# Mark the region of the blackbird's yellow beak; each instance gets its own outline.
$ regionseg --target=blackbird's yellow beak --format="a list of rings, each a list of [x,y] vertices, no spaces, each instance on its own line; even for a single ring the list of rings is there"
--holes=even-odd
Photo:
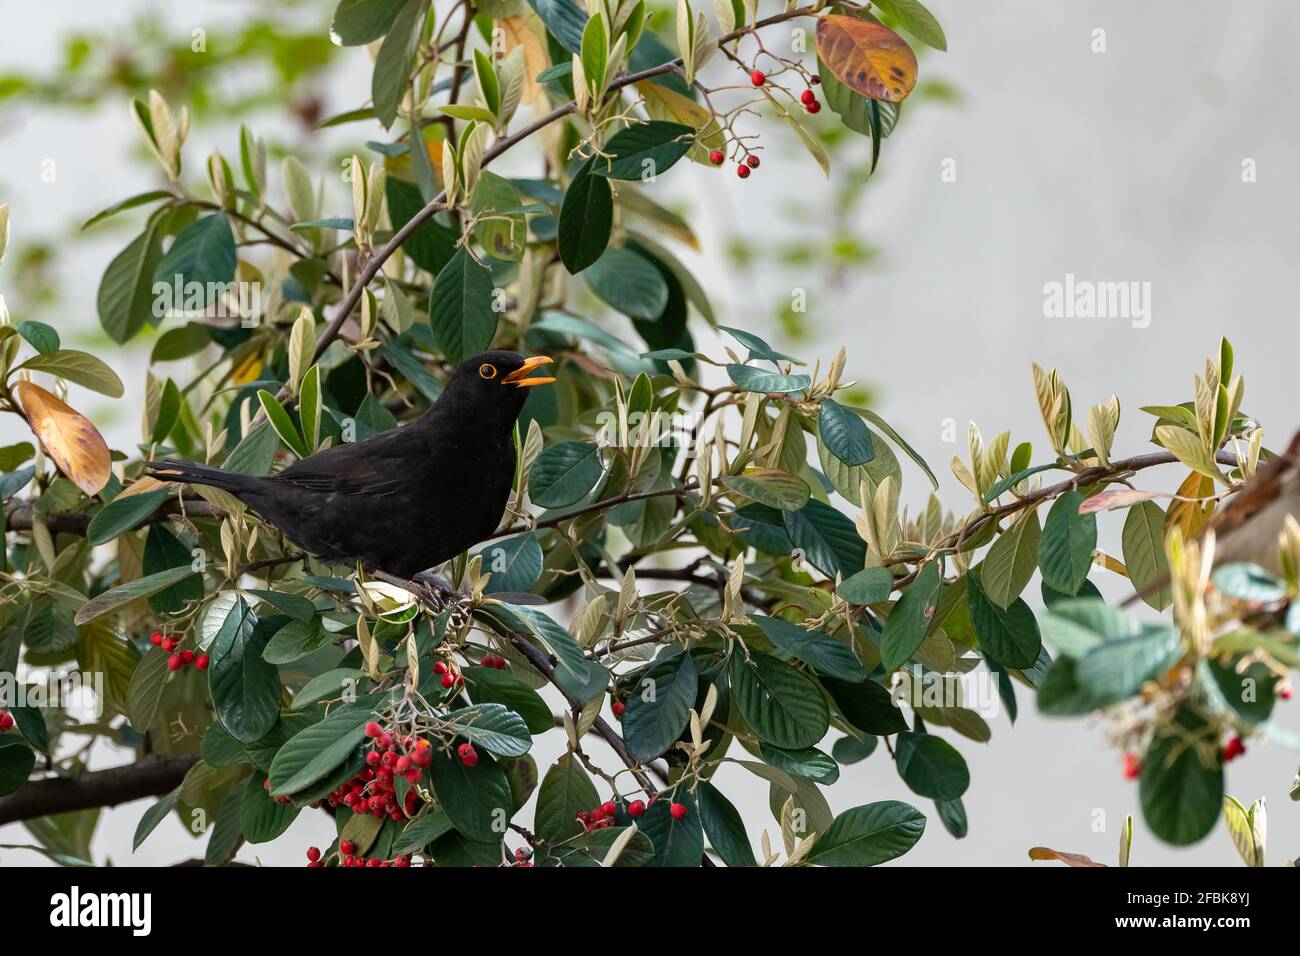
[[[503,377],[502,382],[524,388],[551,383],[555,381],[555,377],[545,376],[535,376],[529,377],[529,373],[543,365],[553,363],[551,356],[540,355],[526,359],[521,367]]]

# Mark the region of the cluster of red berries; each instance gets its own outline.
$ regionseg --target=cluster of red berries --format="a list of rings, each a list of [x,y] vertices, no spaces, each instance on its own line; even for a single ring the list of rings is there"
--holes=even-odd
[[[339,865],[345,867],[390,867],[407,868],[412,866],[412,854],[403,854],[389,860],[385,860],[377,858],[367,859],[357,853],[357,846],[353,840],[342,840],[339,845]],[[309,868],[318,868],[324,866],[321,849],[315,847],[309,847],[306,853]]]
[[[6,731],[10,729],[14,726],[15,722],[14,718],[8,711],[0,710],[0,732]]]
[[[154,646],[160,647],[171,655],[168,659],[167,664],[168,669],[174,672],[191,665],[198,671],[206,671],[211,663],[207,654],[197,654],[192,650],[187,649],[178,651],[179,640],[171,636],[166,636],[160,631],[154,631],[150,636],[150,643]]]
[[[435,673],[441,675],[440,685],[445,689],[449,689],[463,685],[463,678],[459,669],[454,664],[450,665],[442,661],[437,661],[434,666]]]
[[[751,170],[756,169],[760,166],[760,158],[756,155],[751,154],[737,164],[737,174],[739,178],[744,179],[749,177]],[[715,166],[721,166],[726,158],[723,150],[713,150],[709,156],[710,163]]]
[[[419,793],[413,788],[407,791],[403,805],[399,808],[395,780],[402,776],[411,784],[421,779],[423,769],[432,764],[433,748],[428,740],[404,736],[399,740],[374,721],[366,723],[365,732],[374,744],[365,757],[366,768],[330,794],[325,801],[331,806],[346,805],[356,813],[367,813],[376,818],[389,817],[398,822],[418,811]]]
[[[492,654],[485,654],[481,659],[481,666],[500,670],[504,670],[507,666],[507,662],[505,658]]]
[[[286,805],[291,802],[291,798],[288,796],[271,797],[277,804]],[[263,786],[265,790],[267,790],[269,795],[272,788],[269,778],[265,778]]]
[[[1246,753],[1246,748],[1244,743],[1239,736],[1233,736],[1222,749],[1222,761],[1226,763]]]
[[[613,801],[608,801],[589,811],[579,811],[576,818],[583,826],[585,830],[589,831],[613,826],[617,808]],[[645,805],[642,801],[638,800],[628,806],[628,812],[630,816],[638,817],[645,812]]]
[[[513,866],[518,867],[533,867],[534,865],[531,859],[531,852],[523,848],[517,848],[514,854],[514,862]]]
[[[809,88],[802,93],[800,99],[808,113],[815,114],[820,111],[821,105],[816,96],[813,90]],[[813,77],[815,83],[819,78]]]

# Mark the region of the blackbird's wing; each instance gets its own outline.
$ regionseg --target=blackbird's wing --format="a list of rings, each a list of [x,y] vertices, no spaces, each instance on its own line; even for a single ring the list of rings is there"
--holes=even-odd
[[[272,480],[312,492],[379,497],[391,494],[400,487],[410,468],[409,458],[403,462],[404,453],[409,455],[412,436],[402,434],[405,429],[397,429],[362,442],[335,446],[298,461],[276,474]]]

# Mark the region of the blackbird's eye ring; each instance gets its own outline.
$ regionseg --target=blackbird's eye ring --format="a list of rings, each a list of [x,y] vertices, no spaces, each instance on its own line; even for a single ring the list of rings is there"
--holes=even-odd
[[[493,379],[497,376],[498,372],[497,368],[493,365],[489,363],[485,363],[480,366],[479,371],[480,377],[487,380]]]

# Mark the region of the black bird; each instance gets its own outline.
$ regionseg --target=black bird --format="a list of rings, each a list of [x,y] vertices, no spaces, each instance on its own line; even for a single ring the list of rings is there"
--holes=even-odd
[[[490,351],[461,363],[430,410],[412,423],[360,442],[338,445],[309,456],[270,476],[250,476],[200,464],[163,459],[147,464],[152,476],[164,480],[213,486],[228,491],[303,549],[327,562],[352,564],[409,578],[459,554],[495,531],[510,494],[516,463],[513,428],[531,387],[552,382],[554,378],[530,374],[553,360],[545,355],[528,358],[511,351]]]

